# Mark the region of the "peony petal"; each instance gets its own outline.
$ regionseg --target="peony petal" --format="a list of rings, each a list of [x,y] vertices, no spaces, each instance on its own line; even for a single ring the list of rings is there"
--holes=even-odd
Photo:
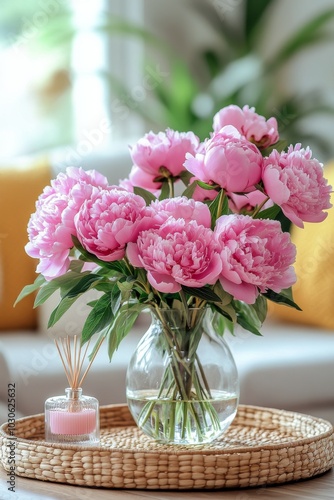
[[[263,170],[262,178],[264,183],[265,189],[268,195],[274,202],[280,206],[286,202],[289,198],[290,192],[288,188],[280,179],[279,171],[273,167],[269,166]]]
[[[194,277],[197,281],[199,286],[203,286],[206,284],[215,284],[221,272],[222,268],[222,261],[219,255],[216,252],[212,257],[209,264],[205,270],[201,273],[197,273]],[[187,286],[192,286],[191,284]]]
[[[224,290],[232,295],[235,299],[243,301],[248,304],[252,304],[255,303],[256,299],[259,294],[259,292],[256,286],[247,283],[237,284],[231,282],[227,280],[223,277],[220,277],[220,281],[222,286]]]
[[[148,280],[153,287],[159,291],[165,293],[175,293],[181,290],[181,286],[169,275],[164,274],[160,274],[156,272],[148,272],[147,277],[148,275]]]
[[[184,163],[184,167],[191,173],[204,182],[209,182],[210,180],[210,176],[209,178],[205,171],[204,156],[203,154],[196,154],[196,156],[193,155],[189,153],[186,154],[186,159]]]
[[[304,225],[302,220],[298,215],[296,211],[290,206],[286,204],[283,204],[281,207],[282,211],[287,218],[294,224],[298,227],[303,228],[304,228]]]
[[[140,257],[138,253],[138,248],[137,243],[135,243],[131,242],[127,244],[126,253],[128,259],[131,264],[135,267],[141,268],[144,267]]]

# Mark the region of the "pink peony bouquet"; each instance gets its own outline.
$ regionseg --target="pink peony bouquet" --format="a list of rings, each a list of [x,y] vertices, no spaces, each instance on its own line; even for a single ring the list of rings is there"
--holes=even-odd
[[[28,225],[29,241],[25,248],[28,255],[39,260],[35,283],[24,288],[18,299],[37,291],[35,306],[41,305],[55,290],[60,290],[60,302],[50,317],[49,326],[53,325],[81,295],[92,289],[100,292],[99,298],[93,302],[83,330],[82,338],[84,343],[96,333],[101,337],[115,337],[110,344],[110,356],[130,329],[142,309],[208,307],[218,314],[223,328],[238,323],[257,335],[266,315],[267,299],[295,307],[290,289],[296,280],[293,266],[297,252],[288,232],[283,232],[278,216],[281,212],[295,225],[303,227],[304,222],[321,222],[326,218],[330,203],[331,188],[324,177],[322,166],[309,149],[297,144],[281,152],[276,118],[267,120],[252,108],[232,105],[222,109],[214,116],[212,135],[202,143],[192,132],[179,132],[168,129],[164,132],[147,134],[129,149],[133,164],[128,178],[120,181],[119,185],[109,185],[107,178],[94,170],[87,171],[72,167],[57,176],[39,197]]]

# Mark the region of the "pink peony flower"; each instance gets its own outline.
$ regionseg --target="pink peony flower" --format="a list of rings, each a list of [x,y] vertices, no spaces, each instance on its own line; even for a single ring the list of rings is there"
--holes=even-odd
[[[163,223],[170,217],[177,219],[182,219],[186,222],[196,221],[198,225],[202,225],[209,228],[211,227],[211,215],[208,206],[203,203],[188,198],[183,196],[167,199],[160,201],[159,200],[152,202],[147,209],[147,215],[149,214],[159,226]]]
[[[60,173],[43,191],[36,203],[36,212],[31,215],[28,225],[29,242],[25,247],[26,252],[29,256],[40,259],[36,271],[43,274],[46,279],[50,280],[65,273],[68,269],[70,262],[69,253],[73,245],[71,236],[76,234],[74,223],[74,217],[85,200],[91,196],[92,192],[106,187],[109,183],[104,176],[95,171],[85,171],[80,168],[68,167],[65,173]]]
[[[291,242],[289,233],[282,233],[279,221],[263,219],[254,219],[249,216],[237,215],[227,215],[219,218],[216,223],[215,234],[221,249],[222,271],[219,279],[224,289],[236,298],[250,304],[254,303],[259,293],[263,293],[270,289],[278,293],[283,289],[288,288],[296,282],[296,276],[292,266],[296,255],[296,248]]]
[[[312,152],[309,148],[303,149],[299,143],[295,147],[291,146],[288,148],[288,152],[279,153],[274,149],[268,158],[264,158],[264,164],[262,177],[264,186],[267,193],[274,203],[278,204],[281,208],[286,217],[299,227],[303,227],[303,221],[308,222],[321,222],[327,217],[327,213],[322,211],[331,208],[330,197],[331,187],[323,176],[322,164],[312,157]]]
[[[197,178],[207,183],[215,183],[229,192],[243,192],[253,190],[255,185],[260,181],[261,177],[263,157],[255,145],[242,138],[237,130],[231,126],[223,128],[219,133],[213,134],[212,138],[204,143],[205,150],[204,154],[199,154],[193,155],[187,152],[186,159],[184,164],[187,170],[194,174]]]
[[[147,134],[134,145],[130,150],[131,157],[134,164],[134,168],[130,175],[130,179],[133,184],[148,189],[156,189],[156,185],[154,185],[154,179],[162,176],[166,177],[169,175],[176,177],[185,170],[183,165],[186,153],[189,152],[195,155],[200,143],[198,138],[193,132],[181,133],[167,128],[165,133],[161,132],[157,134],[151,132]],[[159,188],[162,183],[158,181]],[[144,172],[143,179],[141,172]]]
[[[141,212],[146,208],[145,201],[139,196],[124,190],[114,189],[104,190],[94,193],[92,197],[84,202],[74,220],[78,238],[85,249],[99,258],[104,261],[115,261],[123,258],[125,254],[125,247],[128,242],[135,241],[138,234],[137,228],[141,218]]]
[[[181,284],[190,287],[201,287],[207,284],[215,284],[221,271],[222,265],[214,235],[212,230],[196,223],[195,221],[187,222],[181,219],[169,218],[160,228],[147,230],[140,233],[136,242],[127,244],[127,257],[133,266],[146,268],[149,282],[154,288],[161,292],[173,293],[181,290]]]
[[[279,137],[276,118],[272,117],[266,120],[264,116],[257,114],[254,107],[250,108],[247,104],[242,109],[234,104],[221,109],[214,117],[213,124],[214,132],[219,132],[224,127],[228,125],[232,125],[249,141],[254,143],[261,148],[265,148],[277,142]]]

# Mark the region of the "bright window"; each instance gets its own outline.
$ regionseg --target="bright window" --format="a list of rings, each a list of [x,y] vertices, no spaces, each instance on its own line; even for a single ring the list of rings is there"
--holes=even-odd
[[[113,32],[113,24],[118,18],[133,24],[141,21],[141,0],[93,0],[76,0],[69,2],[62,0],[25,0],[10,0],[0,10],[0,62],[2,70],[0,80],[0,107],[1,111],[0,132],[1,142],[0,159],[71,145],[72,150],[83,156],[92,150],[110,148],[111,143],[122,141],[127,137],[140,135],[143,129],[141,120],[113,90],[110,84],[110,76],[128,85],[135,90],[141,80],[142,60],[142,48],[140,40],[129,40],[119,31]]]

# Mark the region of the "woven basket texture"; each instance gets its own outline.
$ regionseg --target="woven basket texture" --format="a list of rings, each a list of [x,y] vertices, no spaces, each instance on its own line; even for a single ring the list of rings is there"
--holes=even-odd
[[[191,446],[159,444],[143,434],[136,426],[126,405],[109,405],[100,408],[101,442],[99,447],[80,447],[73,445],[50,444],[44,441],[44,414],[23,418],[16,421],[15,435],[16,459],[16,474],[35,479],[84,486],[130,489],[161,489],[165,490],[238,488],[283,483],[312,477],[328,470],[334,465],[334,431],[332,425],[324,420],[306,415],[274,409],[240,405],[235,419],[225,434],[218,440],[210,444]],[[6,423],[0,427],[0,457],[3,467],[8,471],[9,445],[14,442]]]

